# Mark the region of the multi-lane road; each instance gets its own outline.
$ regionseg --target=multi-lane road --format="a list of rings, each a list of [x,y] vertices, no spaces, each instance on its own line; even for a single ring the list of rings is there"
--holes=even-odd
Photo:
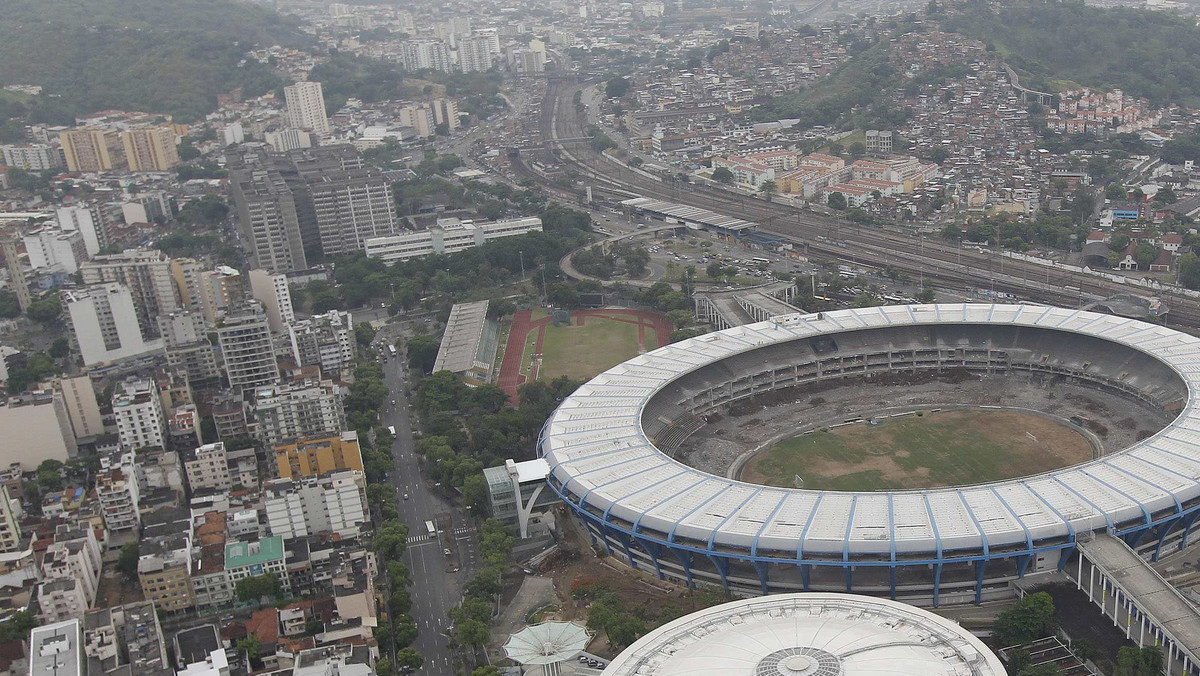
[[[921,236],[898,228],[860,227],[825,216],[715,188],[656,179],[602,157],[585,144],[558,145],[559,158],[595,185],[620,195],[636,194],[700,207],[758,222],[760,231],[780,235],[804,247],[812,255],[879,267],[890,265],[916,279],[919,274],[941,286],[962,290],[979,287],[1013,293],[1032,300],[1071,306],[1090,299],[1131,292],[1162,297],[1171,309],[1167,322],[1192,327],[1200,327],[1200,301],[1165,289],[1155,292],[1115,282],[1093,275],[1004,257],[996,253],[944,242],[940,237]],[[576,138],[585,134],[585,121],[577,112],[572,98],[584,85],[562,81],[549,81],[542,111],[541,128],[544,140]]]
[[[409,528],[409,539],[404,561],[411,571],[413,584],[410,590],[412,602],[411,613],[418,627],[418,637],[412,646],[425,658],[423,667],[415,673],[435,676],[453,676],[456,653],[449,648],[449,609],[461,602],[461,589],[471,574],[477,557],[474,538],[469,521],[448,501],[444,499],[422,478],[413,439],[411,417],[405,392],[406,377],[400,357],[387,359],[382,366],[390,396],[380,413],[382,425],[395,427],[396,435],[392,450],[396,468],[388,475],[397,492],[397,502],[401,520]],[[430,537],[425,521],[434,521],[439,533],[436,537]],[[395,340],[394,330],[385,330],[380,337],[390,342]]]

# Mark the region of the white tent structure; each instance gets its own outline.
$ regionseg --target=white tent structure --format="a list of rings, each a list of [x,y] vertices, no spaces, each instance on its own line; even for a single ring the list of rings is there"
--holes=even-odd
[[[512,635],[503,647],[508,657],[523,665],[541,665],[552,664],[568,660],[581,652],[590,641],[591,635],[586,628],[572,622],[549,621],[530,626]]]

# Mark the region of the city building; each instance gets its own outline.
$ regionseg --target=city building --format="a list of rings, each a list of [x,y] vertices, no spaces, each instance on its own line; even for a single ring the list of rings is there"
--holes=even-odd
[[[139,545],[138,578],[144,597],[166,613],[182,612],[196,606],[191,580],[192,563],[190,538],[187,532],[176,532],[155,537],[143,537]]]
[[[57,577],[43,580],[38,586],[37,593],[39,613],[38,620],[45,624],[62,622],[73,619],[80,619],[91,606],[87,599],[83,584],[80,580],[69,577]]]
[[[372,676],[375,672],[371,665],[370,649],[361,645],[336,644],[302,651],[298,654],[292,672],[292,676]]]
[[[140,602],[89,611],[84,617],[85,650],[87,654],[89,676],[129,676],[134,673],[140,676],[173,676],[156,607],[151,601]]]
[[[0,484],[0,553],[10,553],[22,550],[22,532],[18,521],[23,511],[20,499],[12,498],[7,485]]]
[[[865,146],[868,153],[875,154],[887,154],[892,152],[893,140],[893,135],[891,131],[868,130],[865,133]]]
[[[147,127],[119,132],[130,171],[137,172],[165,172],[178,165],[180,161],[176,147],[176,136],[170,127]]]
[[[200,446],[184,455],[184,465],[189,485],[193,493],[205,489],[210,489],[218,491],[229,491],[233,484],[229,471],[228,460],[224,443],[219,441]]]
[[[120,383],[112,400],[112,407],[117,426],[120,443],[124,449],[131,451],[147,447],[163,447],[166,430],[166,421],[161,399],[158,394],[158,390],[153,381],[132,376]]]
[[[294,322],[287,326],[293,357],[299,366],[320,365],[322,372],[329,375],[339,374],[349,370],[356,355],[357,344],[351,313],[333,309],[327,313],[313,316],[308,319]]]
[[[252,259],[252,266],[276,272],[288,272],[307,269],[308,265],[297,212],[296,198],[292,187],[265,154],[248,153],[241,155],[232,155],[229,160],[230,176],[229,182],[241,242]]]
[[[66,231],[52,227],[40,227],[26,233],[23,238],[31,268],[36,271],[53,268],[72,275],[79,270],[79,265],[89,258],[83,236],[79,231]]]
[[[362,457],[357,434],[353,429],[336,434],[304,438],[277,444],[273,447],[277,473],[280,478],[293,479],[300,479],[340,470],[352,470],[363,471]]]
[[[65,206],[56,209],[56,220],[60,229],[64,231],[79,231],[83,237],[88,258],[95,256],[104,248],[110,245],[110,239],[108,230],[100,209],[92,207],[74,206]]]
[[[372,168],[359,168],[340,171],[309,172],[306,180],[308,197],[312,204],[323,253],[328,256],[362,250],[367,239],[393,234],[396,228],[395,204],[392,193],[392,182],[381,172]]]
[[[5,236],[0,239],[0,251],[4,253],[6,271],[8,275],[8,285],[16,296],[20,310],[26,313],[33,301],[25,268],[22,263],[18,246],[18,239],[14,236]]]
[[[289,582],[283,538],[278,536],[267,536],[256,541],[230,543],[226,545],[225,556],[225,573],[234,587],[239,580],[249,577],[255,577],[267,574],[275,574],[285,589],[289,587]]]
[[[311,137],[307,132],[297,129],[282,129],[264,133],[264,140],[274,151],[282,153],[290,151],[312,147]]]
[[[450,72],[453,67],[453,62],[446,44],[440,41],[411,41],[403,44],[401,52],[401,62],[407,71],[432,70]]]
[[[73,377],[61,377],[57,382],[70,422],[71,428],[76,439],[95,437],[106,433],[95,390],[89,377],[84,375]]]
[[[140,502],[141,494],[137,477],[137,469],[134,459],[134,452],[130,450],[115,455],[101,458],[101,470],[96,477],[96,492],[101,505],[103,518],[106,528],[114,535],[136,536],[141,519],[140,514]],[[109,538],[110,546],[119,541],[115,538]]]
[[[485,36],[477,36],[458,40],[458,54],[459,66],[463,73],[480,72],[486,72],[492,68],[492,48],[493,38]]]
[[[76,454],[77,448],[66,406],[61,396],[51,390],[36,390],[29,393],[5,398],[0,403],[0,430],[4,430],[4,443],[0,444],[0,466],[8,467],[18,463],[25,471],[32,471],[45,460],[57,460],[64,463]]]
[[[333,533],[343,538],[357,537],[363,525],[370,522],[365,491],[365,480],[361,471],[348,470],[297,479],[279,479],[263,483],[264,506],[270,534],[288,539],[326,533]]]
[[[46,171],[60,168],[65,166],[65,160],[62,150],[58,147],[45,144],[33,144],[31,145],[6,145],[0,146],[0,154],[4,165],[23,169],[27,171],[36,172]]]
[[[218,265],[212,270],[200,272],[198,276],[198,288],[200,295],[200,306],[206,322],[216,325],[228,308],[240,304],[246,299],[245,290],[241,273],[237,270],[228,266]]]
[[[85,653],[83,647],[83,635],[81,622],[77,618],[62,622],[43,625],[35,628],[30,632],[29,659],[29,676],[44,676],[49,673],[55,676],[88,676]]]
[[[481,245],[494,239],[542,231],[542,221],[537,217],[521,218],[479,223],[453,218],[440,218],[435,225],[426,230],[368,239],[364,243],[365,252],[368,257],[380,259],[388,263],[426,256],[436,253],[452,253]]]
[[[256,436],[264,447],[272,447],[287,440],[324,434],[340,433],[346,425],[338,387],[329,380],[267,385],[255,388],[251,407]]]
[[[184,372],[189,383],[196,384],[214,380],[220,377],[221,371],[217,363],[214,349],[208,337],[207,328],[204,318],[198,311],[182,311],[161,315],[157,318],[168,367]]]
[[[451,131],[458,129],[461,125],[457,103],[453,100],[448,98],[441,98],[430,102],[434,115],[436,125],[445,125]]]
[[[282,333],[286,327],[294,322],[295,318],[287,276],[282,273],[276,273],[260,269],[251,269],[248,274],[250,285],[251,296],[262,304],[267,316],[271,332]]]
[[[76,350],[81,356],[86,366],[105,364],[155,352],[162,349],[162,340],[146,340],[143,336],[139,314],[132,293],[125,285],[117,283],[94,284],[80,289],[65,289],[61,295]]]
[[[234,122],[222,128],[222,138],[225,146],[235,145],[244,142],[245,138],[245,131],[241,122]]]
[[[490,382],[498,343],[499,324],[487,317],[489,300],[467,303],[459,303],[452,307],[435,361],[434,372],[446,370],[470,382],[480,384]]]
[[[319,136],[326,136],[330,134],[331,129],[327,118],[321,82],[298,82],[284,88],[288,126],[293,128],[311,132]]]
[[[47,580],[69,580],[79,585],[71,589],[61,588],[53,590],[64,604],[53,612],[61,618],[82,617],[84,611],[95,605],[99,589],[101,572],[103,564],[101,547],[89,521],[83,520],[74,524],[60,524],[56,527],[53,543],[49,545],[42,557],[41,567],[43,578]],[[77,593],[82,593],[83,604],[77,607],[73,604]]]
[[[409,105],[400,109],[399,114],[400,125],[407,127],[411,127],[419,137],[428,137],[436,135],[436,118],[432,109],[424,105]]]
[[[546,460],[538,459],[518,463],[510,459],[503,465],[486,468],[483,472],[488,491],[490,515],[508,526],[516,527],[520,538],[530,537],[531,518],[535,510],[543,510],[557,503],[557,497],[552,490],[546,490],[546,480],[549,470]]]
[[[230,388],[236,390],[261,386],[275,383],[279,378],[279,372],[273,348],[269,326],[265,312],[257,301],[251,301],[228,312],[216,330]]]
[[[128,163],[124,154],[124,148],[117,131],[109,129],[78,129],[60,132],[59,137],[66,165],[69,171],[83,173],[97,173],[107,171],[124,171],[128,169]]]
[[[171,259],[158,250],[130,249],[118,254],[107,254],[97,255],[79,267],[84,285],[93,285],[114,282],[122,284],[131,292],[138,314],[138,324],[143,335],[149,338],[158,338],[156,316],[181,309],[180,295],[172,273]]]

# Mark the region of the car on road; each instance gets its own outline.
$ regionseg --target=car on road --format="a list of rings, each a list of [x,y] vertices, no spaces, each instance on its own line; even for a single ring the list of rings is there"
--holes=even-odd
[[[403,495],[403,499],[406,500],[408,500],[410,496],[409,495],[408,493],[404,493]]]
[[[451,555],[451,551],[449,548],[445,548],[444,547],[443,552],[445,556],[449,556]]]

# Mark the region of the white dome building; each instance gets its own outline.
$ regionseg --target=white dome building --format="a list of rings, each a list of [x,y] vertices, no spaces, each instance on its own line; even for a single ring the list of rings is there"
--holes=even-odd
[[[739,600],[694,613],[652,631],[621,653],[603,672],[605,676],[890,676],[905,674],[921,676],[1005,676],[1003,664],[984,643],[955,623],[927,611],[890,600],[856,595],[829,593],[798,593]]]

